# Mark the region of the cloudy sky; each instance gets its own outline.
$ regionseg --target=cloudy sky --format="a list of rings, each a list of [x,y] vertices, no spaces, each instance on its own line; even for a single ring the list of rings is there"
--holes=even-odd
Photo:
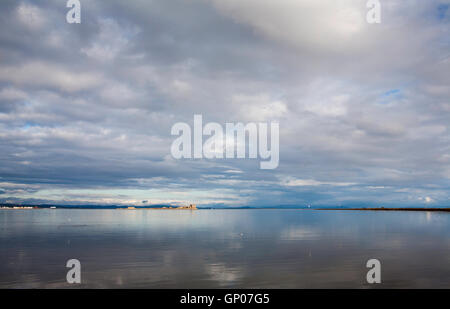
[[[314,205],[423,206],[450,206],[450,0],[383,0],[381,24],[367,24],[366,0],[132,0],[81,0],[81,24],[67,24],[66,0],[1,0],[0,9],[0,202],[80,204],[130,204],[143,205],[159,203],[241,206]],[[204,122],[251,122],[278,121],[280,125],[280,164],[276,170],[260,170],[258,160],[175,160],[171,155],[171,127],[178,121],[192,124],[194,114],[202,114]]]

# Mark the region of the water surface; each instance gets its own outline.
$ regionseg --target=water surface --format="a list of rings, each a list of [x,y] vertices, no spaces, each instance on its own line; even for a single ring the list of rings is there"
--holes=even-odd
[[[0,210],[0,288],[56,288],[75,287],[66,283],[66,261],[77,258],[81,263],[83,283],[77,287],[94,288],[372,288],[366,282],[366,262],[373,258],[380,260],[382,267],[382,284],[378,287],[421,288],[450,288],[450,213],[292,210],[58,210]]]

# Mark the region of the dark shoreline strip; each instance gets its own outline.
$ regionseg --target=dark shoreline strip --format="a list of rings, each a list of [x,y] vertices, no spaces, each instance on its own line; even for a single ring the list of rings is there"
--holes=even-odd
[[[323,208],[317,210],[345,210],[364,211],[415,211],[436,212],[450,212],[450,208]]]

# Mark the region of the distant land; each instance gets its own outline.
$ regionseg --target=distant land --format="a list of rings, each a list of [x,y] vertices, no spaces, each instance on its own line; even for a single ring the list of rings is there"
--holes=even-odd
[[[194,210],[198,209],[195,204],[191,204],[188,206],[161,205],[136,206],[110,205],[54,205],[50,204],[42,205],[28,205],[6,204],[0,204],[0,208],[5,209],[120,209],[126,210],[141,209],[173,209]]]
[[[323,206],[294,206],[289,205],[269,206],[238,206],[234,207],[230,206],[198,206],[194,204],[190,204],[189,206],[171,205],[162,204],[137,206],[133,205],[69,205],[47,204],[10,204],[0,203],[0,208],[3,209],[115,209],[122,210],[157,209],[180,210],[184,209],[188,210],[207,209],[256,209],[297,209],[326,210],[337,210],[370,211],[446,211],[450,212],[450,207],[435,207],[431,208],[421,207],[364,207],[342,206],[337,207]]]
[[[320,210],[344,210],[365,211],[441,211],[450,212],[450,208],[446,207],[438,208],[426,208],[412,207],[408,208],[402,207],[404,208],[390,208],[381,207],[377,208],[323,208]]]

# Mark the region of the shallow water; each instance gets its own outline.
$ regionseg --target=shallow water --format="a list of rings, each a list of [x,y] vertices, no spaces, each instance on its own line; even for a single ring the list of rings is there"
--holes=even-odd
[[[450,213],[297,210],[62,210],[0,210],[0,288],[60,288],[75,286],[66,283],[66,261],[77,258],[81,263],[81,284],[75,287],[102,288],[374,288],[366,282],[366,262],[373,258],[380,260],[382,283],[375,287],[424,288],[450,288]]]

